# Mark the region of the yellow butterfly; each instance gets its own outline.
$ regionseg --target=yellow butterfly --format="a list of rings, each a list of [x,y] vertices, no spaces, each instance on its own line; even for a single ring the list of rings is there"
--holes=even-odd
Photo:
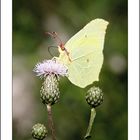
[[[107,25],[110,24],[106,21],[102,19],[95,19],[90,22],[82,29],[69,40],[65,45],[61,44],[59,47],[59,50],[60,54],[58,58],[57,59],[63,63],[68,67],[68,79],[74,84],[79,87],[83,88],[91,84],[95,81],[98,81],[99,79],[99,75],[103,62],[103,55],[104,41]]]

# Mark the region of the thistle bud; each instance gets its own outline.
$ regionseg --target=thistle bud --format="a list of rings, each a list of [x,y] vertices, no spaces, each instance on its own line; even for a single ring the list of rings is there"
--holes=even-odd
[[[32,132],[31,133],[33,138],[38,140],[42,140],[46,137],[47,133],[47,129],[46,128],[43,124],[38,123],[36,124],[32,127]]]
[[[58,88],[59,83],[58,85],[58,80],[56,76],[57,75],[52,74],[48,74],[50,75],[46,76],[45,81],[44,81],[40,91],[41,99],[43,103],[49,105],[47,104],[52,105],[58,102],[60,94],[59,87]]]
[[[103,94],[102,90],[98,87],[94,87],[90,88],[87,92],[86,96],[86,100],[89,105],[94,108],[100,105],[101,103],[102,105],[103,99]]]

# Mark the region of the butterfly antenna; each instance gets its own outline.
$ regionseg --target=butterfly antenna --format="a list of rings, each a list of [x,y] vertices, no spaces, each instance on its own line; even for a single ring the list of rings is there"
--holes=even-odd
[[[56,32],[46,32],[44,33],[49,35],[58,41],[60,45],[59,44],[60,47],[63,46],[62,40],[60,39]]]

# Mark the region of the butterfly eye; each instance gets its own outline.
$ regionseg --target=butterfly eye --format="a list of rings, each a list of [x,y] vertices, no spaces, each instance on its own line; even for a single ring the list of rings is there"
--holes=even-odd
[[[54,33],[54,36],[57,36],[57,33],[56,32],[52,32],[53,35]]]

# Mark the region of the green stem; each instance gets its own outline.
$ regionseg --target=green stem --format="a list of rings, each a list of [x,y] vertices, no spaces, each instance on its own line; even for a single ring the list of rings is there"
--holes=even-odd
[[[52,116],[51,105],[47,105],[48,117],[49,128],[50,128],[52,136],[52,140],[56,140],[55,131],[53,120]]]
[[[92,108],[91,111],[90,119],[88,127],[86,134],[84,138],[87,139],[91,138],[91,133],[93,124],[96,114],[95,108]]]

